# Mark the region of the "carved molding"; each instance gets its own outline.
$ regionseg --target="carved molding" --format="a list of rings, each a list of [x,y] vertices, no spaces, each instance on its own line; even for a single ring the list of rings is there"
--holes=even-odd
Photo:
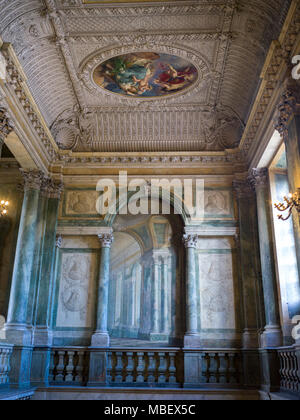
[[[23,76],[20,72],[14,61],[14,59],[11,55],[9,48],[3,50],[3,54],[6,60],[7,64],[7,80],[9,84],[13,90],[20,104],[27,116],[29,122],[33,129],[37,134],[41,141],[50,159],[50,161],[58,158],[58,152],[54,149],[53,144],[45,127],[44,123],[41,119],[36,110],[31,97],[29,96],[28,89],[25,88],[24,84]]]
[[[113,234],[99,234],[98,237],[102,248],[111,248],[112,245],[114,240]]]

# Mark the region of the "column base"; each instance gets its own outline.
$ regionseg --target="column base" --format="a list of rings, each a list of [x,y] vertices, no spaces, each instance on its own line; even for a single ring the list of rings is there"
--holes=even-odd
[[[46,327],[45,328],[41,327],[36,327],[33,333],[33,345],[36,346],[51,346],[53,342],[53,332]]]
[[[201,348],[201,338],[199,334],[186,334],[184,337],[184,348]]]
[[[257,330],[255,330],[245,329],[243,335],[243,348],[246,349],[255,349],[259,348],[259,339]]]
[[[24,324],[6,324],[4,328],[5,335],[6,337],[6,341],[11,343],[12,344],[22,346],[31,346],[32,344],[32,327],[29,326]]]
[[[91,340],[91,347],[108,348],[110,344],[110,338],[108,334],[109,333],[105,333],[95,332]]]
[[[282,346],[283,342],[283,337],[281,328],[278,326],[266,326],[264,331],[261,335],[260,339],[261,343],[261,348],[279,347]]]

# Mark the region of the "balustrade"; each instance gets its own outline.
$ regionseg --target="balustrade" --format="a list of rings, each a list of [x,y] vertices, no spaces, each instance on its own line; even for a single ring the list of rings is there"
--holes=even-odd
[[[291,392],[295,392],[300,393],[300,367],[295,348],[290,347],[286,348],[282,348],[278,350],[279,357],[280,361],[280,384],[281,390]]]
[[[88,380],[89,358],[89,352],[81,348],[67,348],[63,349],[53,349],[52,354],[52,359],[50,371],[50,383],[61,384],[86,385]]]
[[[118,387],[167,387],[171,388],[182,387],[184,382],[184,351],[178,348],[160,349],[99,349],[107,355],[106,376],[107,386]],[[199,380],[199,385],[208,384],[228,387],[243,384],[242,367],[242,352],[238,350],[197,350],[197,356],[201,362],[201,376]],[[88,382],[90,355],[90,350],[86,348],[61,348],[52,350],[52,360],[50,376],[50,383],[60,385],[85,386]]]
[[[180,359],[183,355],[178,348],[174,351],[160,350],[144,350],[131,350],[130,351],[122,350],[118,351],[112,350],[108,352],[108,377],[110,386],[125,386],[164,387],[166,386],[179,387],[182,381],[182,376],[180,373]]]
[[[240,351],[202,351],[202,374],[201,383],[208,384],[233,385],[237,385],[242,384],[242,359]]]

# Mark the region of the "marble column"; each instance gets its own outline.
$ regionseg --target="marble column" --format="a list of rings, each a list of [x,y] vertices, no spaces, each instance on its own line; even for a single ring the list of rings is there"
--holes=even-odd
[[[243,295],[242,297],[243,315],[243,347],[246,349],[257,349],[259,345],[258,331],[264,326],[263,311],[263,303],[261,297],[262,291],[260,287],[260,272],[259,249],[257,237],[257,220],[256,197],[248,181],[244,179],[234,181],[233,185],[238,207],[240,239],[239,242],[239,262]]]
[[[153,290],[154,290],[153,294],[154,298],[153,311],[153,330],[151,336],[154,335],[154,336],[160,333],[160,286],[159,288],[160,282],[160,276],[161,264],[160,257],[158,256],[154,256],[154,269]]]
[[[15,344],[31,344],[31,333],[32,327],[28,324],[27,319],[29,306],[30,294],[32,287],[32,282],[36,280],[34,278],[36,256],[39,250],[40,242],[40,238],[38,234],[38,224],[40,189],[45,176],[39,171],[22,171],[24,178],[24,197],[19,229],[12,280],[7,322],[5,329],[8,340]]]
[[[196,251],[198,240],[198,235],[184,234],[183,240],[186,250],[186,333],[184,339],[184,348],[197,348],[201,346],[200,337],[198,329],[197,299],[197,295],[196,266]]]
[[[164,309],[164,332],[167,336],[170,332],[169,320],[171,316],[169,305],[169,297],[171,292],[171,288],[169,274],[169,267],[168,262],[170,257],[166,255],[165,254],[163,261],[164,285],[163,289]]]
[[[272,230],[271,205],[271,199],[268,168],[261,168],[259,169],[253,169],[251,174],[250,181],[256,192],[260,250],[264,299],[266,324],[262,337],[262,347],[277,347],[282,345],[282,333],[280,317],[279,299],[277,285],[274,246],[274,238]]]
[[[99,272],[98,294],[97,307],[97,325],[96,330],[92,338],[92,347],[109,347],[110,341],[108,330],[108,313],[109,291],[110,267],[110,252],[111,246],[113,242],[113,234],[100,234],[98,236],[100,241],[101,247],[100,269]]]
[[[278,108],[278,116],[275,127],[281,135],[284,141],[286,149],[287,164],[287,168],[290,191],[290,193],[295,193],[300,187],[300,87],[295,80],[287,79],[284,84],[283,94],[282,94]],[[299,214],[295,209],[293,212],[293,223],[294,227],[296,251],[298,268],[300,274],[300,219]]]
[[[50,314],[55,266],[56,242],[56,235],[58,219],[58,212],[61,195],[63,188],[63,184],[57,183],[50,179],[47,179],[43,187],[43,195],[47,198],[47,202],[45,212],[45,225],[43,243],[41,252],[39,280],[36,304],[34,339],[34,345],[52,345],[52,334],[50,330],[51,312]]]

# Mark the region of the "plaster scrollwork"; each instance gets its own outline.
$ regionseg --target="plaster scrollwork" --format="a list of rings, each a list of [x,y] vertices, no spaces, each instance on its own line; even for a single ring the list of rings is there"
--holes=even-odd
[[[72,150],[79,148],[83,149],[87,146],[95,142],[96,142],[96,127],[94,123],[94,118],[92,113],[86,108],[82,110],[77,105],[73,109],[64,111],[51,126],[51,130],[58,146],[63,150]]]

